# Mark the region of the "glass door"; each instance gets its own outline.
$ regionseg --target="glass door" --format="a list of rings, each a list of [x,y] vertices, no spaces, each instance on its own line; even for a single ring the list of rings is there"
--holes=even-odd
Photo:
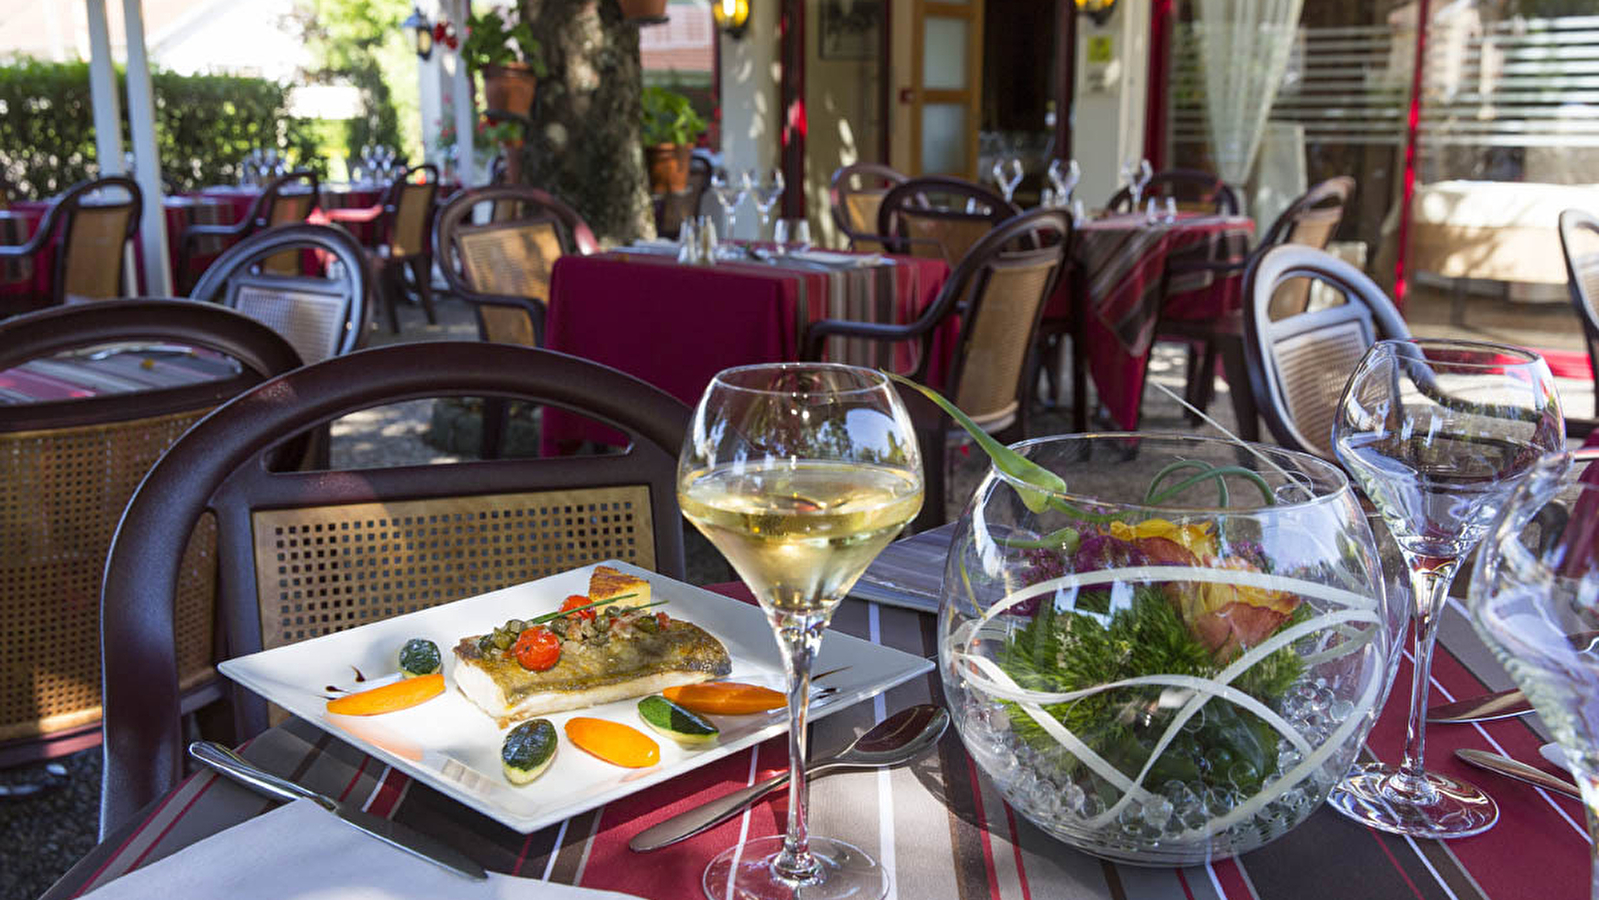
[[[910,148],[914,174],[949,174],[975,180],[981,95],[983,0],[914,0],[911,66],[914,88],[903,98],[910,107],[911,138]]]

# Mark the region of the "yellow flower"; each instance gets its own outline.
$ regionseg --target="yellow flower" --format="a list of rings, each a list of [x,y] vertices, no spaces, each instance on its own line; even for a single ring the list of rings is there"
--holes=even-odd
[[[1131,526],[1119,521],[1110,522],[1110,532],[1112,536],[1125,541],[1133,542],[1139,539],[1156,537],[1168,539],[1182,546],[1199,558],[1217,554],[1218,548],[1210,523],[1191,523],[1179,525],[1169,520],[1161,518],[1152,518]]]
[[[1256,645],[1273,633],[1285,622],[1301,601],[1297,595],[1265,588],[1235,584],[1205,583],[1197,591],[1184,593],[1179,603],[1180,615],[1198,639],[1220,660],[1230,659],[1243,649]],[[1208,555],[1203,561],[1207,568],[1259,573],[1257,566],[1236,557],[1220,558]]]

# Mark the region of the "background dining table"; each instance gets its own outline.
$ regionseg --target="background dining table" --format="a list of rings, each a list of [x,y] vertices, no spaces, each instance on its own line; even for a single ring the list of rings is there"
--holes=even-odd
[[[228,358],[210,353],[179,348],[154,348],[146,346],[130,345],[103,349],[94,353],[72,353],[45,359],[36,359],[0,373],[0,404],[16,404],[53,401],[184,386],[234,377],[240,372],[239,364]]]
[[[880,322],[908,322],[936,298],[950,271],[943,261],[910,257],[831,254],[800,258],[717,262],[713,265],[681,264],[663,243],[650,250],[630,249],[588,256],[564,255],[553,265],[544,346],[590,359],[634,375],[693,405],[717,372],[735,365],[799,360],[809,323],[828,317]],[[617,445],[623,439],[613,431],[555,410],[544,410],[543,451],[551,455],[581,440]],[[828,360],[909,370],[916,363],[912,346],[901,344],[884,351],[877,344],[839,339],[826,346]],[[957,332],[952,318],[935,337],[928,381],[940,387]]]
[[[1366,829],[1324,807],[1280,840],[1240,857],[1182,868],[1129,866],[1102,861],[1060,843],[1014,812],[965,752],[953,728],[927,756],[902,769],[829,774],[812,785],[811,821],[815,832],[847,838],[881,859],[893,875],[892,897],[948,900],[1041,898],[1143,900],[1486,900],[1587,898],[1589,845],[1579,802],[1464,768],[1451,754],[1456,747],[1476,747],[1536,762],[1544,733],[1536,719],[1509,719],[1475,725],[1432,726],[1429,736],[1429,767],[1485,786],[1501,804],[1499,825],[1481,836],[1450,842],[1419,841]],[[785,766],[786,740],[780,737],[528,835],[508,829],[306,723],[294,718],[248,741],[242,754],[267,769],[443,839],[493,871],[668,900],[700,896],[700,871],[711,856],[739,841],[782,831],[786,801],[782,794],[679,844],[644,855],[630,852],[626,842],[645,827],[776,772]],[[73,897],[266,811],[275,804],[207,771],[193,775],[91,851],[45,895],[45,900]],[[1510,684],[1453,603],[1444,614],[1441,647],[1431,674],[1434,701],[1458,699]],[[839,607],[831,627],[881,645],[936,658],[937,620],[929,613],[851,598]],[[912,704],[945,702],[937,670],[813,723],[812,753],[839,747],[890,713]],[[1403,740],[1407,705],[1401,689],[1398,702],[1389,703],[1368,742],[1368,755],[1394,761]],[[752,603],[742,584],[721,584],[710,589]],[[1408,664],[1401,663],[1396,683],[1408,684]]]

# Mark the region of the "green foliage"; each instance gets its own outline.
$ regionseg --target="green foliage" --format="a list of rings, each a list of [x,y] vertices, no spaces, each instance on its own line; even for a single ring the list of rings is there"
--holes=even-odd
[[[486,66],[519,62],[526,63],[535,75],[541,78],[548,76],[540,42],[535,38],[531,25],[518,14],[514,24],[506,21],[497,10],[491,9],[480,14],[474,14],[469,18],[466,35],[461,46],[461,55],[471,69],[480,71]]]
[[[686,96],[656,85],[644,87],[641,98],[642,108],[641,128],[643,145],[650,146],[661,144],[692,145],[706,129],[708,124],[698,113]]]
[[[159,71],[152,73],[161,172],[175,190],[236,181],[239,161],[253,148],[276,148],[301,165],[321,166],[314,153],[315,141],[306,121],[288,117],[286,86],[260,79],[225,76],[187,76]],[[0,169],[17,196],[40,198],[99,174],[87,63],[54,63],[23,58],[0,68]],[[124,73],[117,72],[120,92]]]
[[[418,118],[419,100],[412,38],[399,25],[411,11],[410,0],[298,0],[295,13],[303,39],[316,62],[307,75],[318,83],[349,83],[361,92],[364,114],[344,122],[343,153],[353,157],[365,145],[395,146],[408,156],[421,150],[419,122],[406,129],[402,139],[402,110],[408,125]]]

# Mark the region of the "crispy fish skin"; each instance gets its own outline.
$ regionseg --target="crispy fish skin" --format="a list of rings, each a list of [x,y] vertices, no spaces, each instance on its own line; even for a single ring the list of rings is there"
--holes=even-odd
[[[561,659],[546,671],[530,671],[502,652],[480,650],[477,636],[466,637],[454,648],[456,663],[453,681],[466,697],[503,723],[653,693],[675,685],[696,683],[727,675],[731,670],[731,659],[720,641],[692,623],[672,619],[668,628],[654,633],[632,630],[626,637],[616,637],[600,645],[590,641],[563,641]]]

